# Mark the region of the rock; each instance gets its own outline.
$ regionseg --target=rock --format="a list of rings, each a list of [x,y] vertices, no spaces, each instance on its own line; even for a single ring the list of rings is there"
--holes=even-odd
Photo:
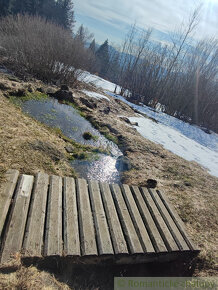
[[[131,122],[129,123],[133,126],[139,126],[138,123],[139,122]]]
[[[110,110],[111,110],[109,106],[105,108],[104,108],[103,112],[106,114],[109,114]]]
[[[62,84],[61,86],[61,90],[65,91],[69,91],[69,87],[65,84]]]
[[[90,132],[84,132],[83,134],[83,138],[86,140],[90,140],[94,137],[93,136]]]
[[[20,89],[10,91],[9,94],[10,96],[14,96],[21,97],[26,96],[27,93],[25,88],[18,88]]]
[[[42,87],[38,87],[36,90],[41,93],[45,93],[45,89]]]
[[[149,188],[155,188],[157,185],[157,180],[153,179],[147,179],[147,184],[145,185]]]
[[[124,156],[119,156],[117,159],[116,163],[115,167],[116,165],[117,170],[122,172],[123,171],[127,171],[131,169],[132,167],[132,166],[128,157]]]
[[[59,90],[57,91],[53,94],[51,95],[54,97],[58,99],[58,100],[62,100],[71,101],[73,100],[73,95],[71,91],[63,90]]]
[[[7,83],[2,82],[0,82],[0,90],[7,90],[11,88],[6,84]]]
[[[46,89],[41,88],[45,91],[41,93],[45,93],[52,96],[54,93],[55,95],[56,89],[52,87],[50,87]]]
[[[97,106],[95,102],[91,100],[85,99],[87,98],[80,97],[80,100],[82,103],[83,104],[88,107],[88,108],[93,109],[97,108]]]
[[[120,117],[122,120],[129,124],[133,126],[139,126],[138,123],[139,122],[132,122],[128,119],[130,118],[124,117]]]
[[[33,91],[33,89],[30,83],[27,87],[28,92],[32,93]]]
[[[121,119],[127,123],[130,124],[131,123],[129,119],[126,117],[120,117],[120,119]]]
[[[211,134],[212,133],[208,128],[202,127],[200,128],[207,134]]]
[[[189,182],[187,181],[183,183],[185,184],[184,185],[188,187],[192,186],[193,185]]]
[[[65,147],[65,150],[69,153],[74,153],[74,151],[75,151],[73,146],[69,145]]]

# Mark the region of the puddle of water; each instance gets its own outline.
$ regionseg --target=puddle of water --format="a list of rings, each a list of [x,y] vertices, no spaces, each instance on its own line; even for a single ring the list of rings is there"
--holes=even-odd
[[[24,111],[39,121],[48,125],[51,127],[56,127],[60,128],[64,135],[76,141],[81,144],[90,145],[101,147],[110,151],[112,156],[110,156],[103,154],[98,154],[98,160],[79,160],[71,161],[72,166],[81,177],[88,179],[95,179],[104,182],[120,182],[120,175],[115,166],[117,157],[118,157],[122,154],[117,145],[107,139],[94,128],[89,121],[79,115],[79,113],[71,106],[59,103],[55,98],[48,98],[45,100],[30,100],[23,102],[21,106]],[[85,140],[83,137],[83,133],[87,131],[98,137],[97,140]]]

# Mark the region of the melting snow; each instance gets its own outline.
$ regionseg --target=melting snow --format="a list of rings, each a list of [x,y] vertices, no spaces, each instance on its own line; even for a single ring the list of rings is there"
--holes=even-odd
[[[89,96],[89,97],[99,99],[105,99],[109,101],[111,100],[107,97],[101,94],[95,92],[84,90],[82,90],[82,92]]]
[[[131,117],[130,120],[134,122],[138,122],[139,126],[135,127],[142,136],[156,143],[161,144],[168,150],[189,161],[195,161],[204,167],[208,169],[211,174],[218,177],[218,134],[214,133],[208,134],[206,133],[198,127],[182,121],[174,117],[168,115],[162,112],[157,112],[144,105],[140,106],[127,101],[126,99],[113,93],[116,85],[97,76],[84,72],[83,81],[88,82],[93,82],[96,86],[101,87],[107,91],[104,92],[113,97],[118,98],[126,103],[131,107],[158,121],[157,123],[147,118],[141,116],[139,117]]]
[[[98,87],[100,87],[104,89],[109,91],[114,92],[116,86],[117,85],[109,81],[103,79],[98,76],[90,74],[90,73],[85,71],[77,78],[80,80],[86,83],[92,83],[96,85]],[[120,88],[121,87],[117,86],[117,93],[120,93]]]

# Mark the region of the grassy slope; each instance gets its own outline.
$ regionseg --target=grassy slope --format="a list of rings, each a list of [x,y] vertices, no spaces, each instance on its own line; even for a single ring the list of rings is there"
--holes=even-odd
[[[12,168],[20,170],[20,172],[33,174],[39,171],[43,171],[50,174],[68,175],[72,175],[72,169],[69,165],[65,157],[65,149],[66,143],[54,133],[53,133],[47,128],[31,118],[23,114],[20,109],[16,107],[0,94],[0,133],[1,137],[0,142],[0,169],[1,175],[7,169]],[[37,144],[40,140],[40,145]]]
[[[105,101],[99,102],[96,110],[89,112],[89,116],[95,116],[95,119],[102,128],[109,124],[113,131],[114,136],[119,137],[120,146],[122,146],[125,153],[130,159],[134,167],[131,171],[127,172],[124,177],[124,181],[130,184],[143,184],[147,179],[152,177],[158,179],[158,187],[166,192],[184,221],[192,238],[199,246],[202,251],[200,258],[197,261],[197,268],[194,274],[198,276],[216,275],[217,268],[215,263],[217,239],[217,223],[216,223],[218,179],[211,176],[197,164],[189,162],[169,152],[159,145],[153,143],[141,137],[138,133],[122,120],[117,115],[128,116],[135,114],[129,107],[122,103],[112,101],[110,102],[111,111],[109,115],[105,115],[101,110],[108,105]],[[23,172],[32,174],[40,170],[50,174],[69,175],[73,173],[65,157],[65,150],[66,142],[55,133],[36,121],[22,113],[20,109],[15,106],[6,99],[0,90],[0,183],[6,169],[11,168],[15,168]],[[67,284],[61,284],[52,275],[38,270],[34,267],[30,268],[21,267],[19,271],[9,274],[0,274],[0,288],[10,287],[12,289],[21,285],[23,289],[37,286],[38,289],[45,287],[64,289],[68,288]],[[37,150],[33,145],[39,141],[50,145],[50,150]],[[59,156],[61,161],[55,161],[55,156]],[[89,277],[95,276],[92,272]]]

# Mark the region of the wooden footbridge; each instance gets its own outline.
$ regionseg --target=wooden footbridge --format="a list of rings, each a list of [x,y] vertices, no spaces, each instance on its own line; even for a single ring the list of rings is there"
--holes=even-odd
[[[6,182],[1,185],[0,200],[0,224],[1,244],[0,265],[8,264],[19,253],[23,259],[32,261],[55,257],[63,259],[69,259],[74,263],[114,263],[118,264],[141,263],[151,261],[168,261],[179,258],[194,257],[199,252],[187,234],[182,221],[169,203],[165,195],[157,190],[125,185],[110,184],[67,177],[49,176],[40,172],[35,176],[19,174],[18,170],[9,170],[6,175]]]

